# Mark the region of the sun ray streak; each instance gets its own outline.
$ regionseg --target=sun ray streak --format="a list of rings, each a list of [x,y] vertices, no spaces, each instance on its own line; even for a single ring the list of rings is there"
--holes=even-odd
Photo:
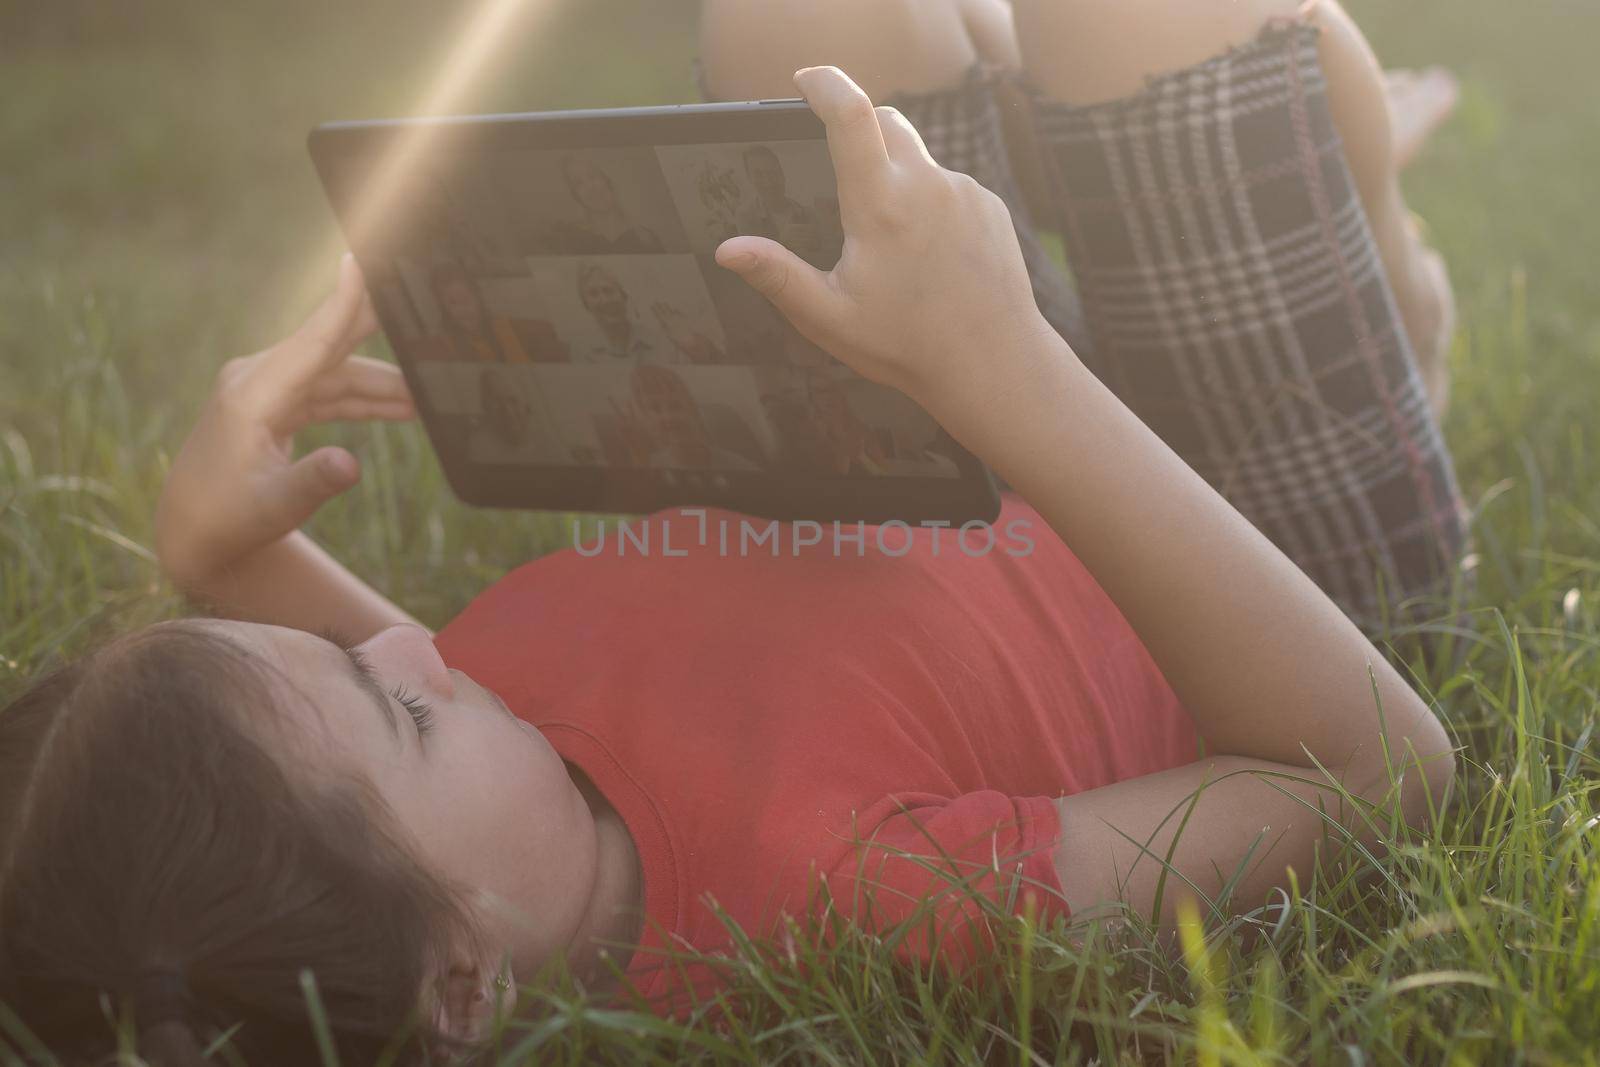
[[[562,0],[483,0],[451,47],[432,82],[410,113],[415,116],[437,116],[455,113],[470,90],[492,72],[497,61],[504,58],[512,41],[531,39],[538,28],[562,5]],[[348,234],[360,234],[381,223],[393,208],[408,176],[424,161],[439,129],[430,125],[418,125],[397,139],[373,170],[360,203],[345,221]],[[316,261],[302,275],[308,288],[294,304],[298,307],[313,302],[346,244],[346,234],[336,231],[326,249],[319,249]]]

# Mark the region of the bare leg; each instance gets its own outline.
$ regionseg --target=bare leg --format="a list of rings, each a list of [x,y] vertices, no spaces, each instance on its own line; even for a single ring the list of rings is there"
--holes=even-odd
[[[1443,415],[1448,395],[1447,353],[1455,328],[1453,298],[1443,260],[1422,241],[1397,182],[1403,157],[1396,147],[1414,148],[1431,112],[1414,99],[1401,117],[1411,123],[1398,137],[1384,75],[1364,35],[1335,0],[1065,0],[1016,0],[1014,7],[1025,71],[1046,96],[1070,104],[1093,104],[1139,92],[1150,77],[1181,70],[1254,39],[1269,22],[1308,11],[1324,30],[1321,50],[1332,109],[1435,413]]]
[[[975,40],[959,0],[703,0],[701,22],[701,58],[708,90],[719,99],[750,99],[795,96],[792,74],[799,68],[829,64],[847,71],[875,101],[901,94],[934,91],[958,85],[993,37],[1005,41],[1008,35],[991,33]]]

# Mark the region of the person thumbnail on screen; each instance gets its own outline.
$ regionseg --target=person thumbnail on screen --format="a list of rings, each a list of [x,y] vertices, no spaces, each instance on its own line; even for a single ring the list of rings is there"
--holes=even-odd
[[[778,440],[776,465],[791,472],[816,474],[831,477],[960,477],[959,467],[948,453],[942,429],[914,403],[892,389],[857,378],[823,370],[763,372],[760,392],[762,407]]]
[[[549,465],[567,462],[545,409],[533,367],[487,365],[476,371],[476,406],[480,414],[474,419],[468,451],[474,461],[518,465]]]
[[[559,167],[569,194],[581,211],[580,218],[555,222],[549,231],[548,243],[552,250],[572,254],[619,253],[623,254],[660,253],[666,251],[663,241],[654,230],[630,218],[619,197],[615,184],[606,171],[587,155],[571,154],[562,157]]]
[[[515,364],[568,361],[571,355],[550,321],[544,318],[495,314],[486,303],[480,283],[458,264],[447,262],[436,265],[428,274],[428,289],[437,312],[435,332],[419,347],[420,358],[485,363]]]
[[[691,245],[696,252],[711,254],[721,242],[738,235],[764,236],[784,244],[805,260],[825,270],[837,262],[843,239],[836,183],[825,142],[817,139],[787,142],[660,146],[656,151]]]
[[[633,369],[630,382],[632,404],[644,444],[643,466],[661,468],[726,471],[757,471],[760,447],[753,432],[735,416],[723,422],[720,434],[714,433],[712,420],[700,405],[681,375],[670,367],[642,366]],[[743,439],[736,442],[727,440],[731,437]]]
[[[729,363],[728,350],[716,310],[692,256],[667,256],[552,257],[529,260],[529,267],[563,336],[572,338],[573,362],[592,366],[671,365],[708,365]]]
[[[758,144],[747,147],[743,153],[744,172],[755,193],[753,201],[746,206],[740,218],[741,233],[775,239],[808,262],[821,267],[831,266],[831,261],[827,261],[826,234],[818,211],[802,204],[789,195],[789,184],[783,163],[776,152],[767,145]]]
[[[687,252],[688,245],[658,162],[651,150],[639,148],[586,149],[513,153],[502,159],[498,193],[505,215],[513,220],[514,241],[530,256],[642,255]]]

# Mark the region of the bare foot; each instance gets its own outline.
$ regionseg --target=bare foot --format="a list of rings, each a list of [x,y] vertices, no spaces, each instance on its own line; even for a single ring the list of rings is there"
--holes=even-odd
[[[1460,83],[1452,73],[1440,66],[1419,71],[1401,70],[1386,72],[1386,87],[1392,118],[1395,158],[1399,168],[1404,169],[1416,160],[1432,135],[1456,110],[1460,97]]]

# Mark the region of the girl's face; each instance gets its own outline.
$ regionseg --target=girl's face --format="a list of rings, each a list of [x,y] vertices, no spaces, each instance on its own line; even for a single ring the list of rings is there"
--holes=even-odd
[[[297,630],[233,622],[217,622],[227,636],[276,669],[286,688],[284,734],[266,731],[269,745],[282,744],[285,769],[313,776],[357,776],[369,782],[390,809],[418,859],[459,893],[481,925],[487,950],[500,955],[489,967],[508,962],[514,975],[526,979],[573,942],[585,922],[597,875],[597,837],[592,812],[560,756],[534,727],[514,717],[497,696],[443,664],[426,632],[415,626],[393,626],[349,651],[330,641]]]

